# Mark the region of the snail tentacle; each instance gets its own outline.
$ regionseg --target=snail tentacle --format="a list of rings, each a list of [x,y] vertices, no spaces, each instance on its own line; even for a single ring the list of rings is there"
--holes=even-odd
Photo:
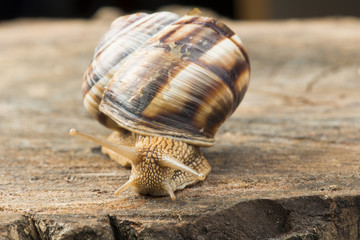
[[[138,158],[138,153],[136,149],[137,148],[118,145],[117,145],[104,139],[102,139],[92,135],[80,132],[78,130],[74,129],[70,129],[69,134],[73,136],[75,135],[83,137],[89,140],[107,148],[125,157],[130,160],[132,164],[135,164]]]
[[[130,177],[128,181],[119,188],[114,192],[114,195],[117,196],[122,192],[130,187],[131,187],[135,186],[135,182],[134,178]]]
[[[205,175],[201,173],[199,173],[188,166],[178,161],[178,160],[167,155],[163,155],[161,159],[159,161],[159,165],[163,167],[167,167],[186,172],[190,174],[192,174],[198,177],[198,179],[202,181],[205,180]]]
[[[169,183],[165,183],[163,187],[164,187],[164,188],[168,193],[170,196],[171,200],[175,201],[176,199],[176,197]]]

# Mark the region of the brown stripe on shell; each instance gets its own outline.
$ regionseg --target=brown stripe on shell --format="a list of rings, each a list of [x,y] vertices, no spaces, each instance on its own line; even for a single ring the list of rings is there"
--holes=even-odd
[[[147,107],[147,103],[150,103],[155,94],[165,85],[168,80],[169,70],[173,68],[179,61],[180,58],[187,58],[190,61],[195,61],[210,49],[224,37],[213,31],[212,28],[205,28],[195,24],[181,25],[176,22],[173,25],[160,32],[152,38],[146,43],[147,51],[142,54],[139,54],[139,59],[128,66],[135,66],[146,60],[142,58],[143,56],[152,54],[150,48],[154,48],[163,47],[173,54],[174,57],[168,56],[162,59],[158,59],[155,57],[149,60],[150,64],[152,62],[162,67],[157,73],[153,73],[151,64],[146,67],[148,70],[143,74],[137,74],[144,79],[149,79],[149,81],[143,81],[147,83],[147,85],[140,88],[147,89],[152,89],[152,95],[150,91],[130,98],[138,112],[142,112]],[[127,85],[127,89],[137,88],[135,86],[136,81],[128,81],[135,84]],[[179,71],[188,64],[184,61],[182,66],[177,66],[177,71]],[[132,68],[128,68],[123,72],[122,77],[133,70],[131,70]],[[120,104],[124,100],[112,99]],[[159,44],[158,41],[166,43],[163,45]],[[181,45],[181,49],[176,47]],[[168,64],[172,62],[175,63],[171,65]],[[112,88],[111,83],[108,88]],[[191,17],[195,19],[199,17]],[[177,55],[181,57],[176,58]],[[154,77],[155,74],[158,77]]]
[[[92,62],[87,70],[84,75],[83,88],[82,87],[83,98],[87,92],[108,72],[110,68],[117,64],[124,58],[128,55],[127,51],[117,51],[111,50],[112,53],[117,53],[118,56],[115,56],[115,59],[109,59],[108,57],[101,59],[100,55],[107,49],[121,36],[123,39],[126,38],[126,33],[130,32],[135,27],[128,28],[129,26],[134,25],[135,22],[138,22],[145,17],[149,15],[145,13],[138,13],[120,17],[113,21],[110,29],[99,42],[95,50],[94,56]],[[98,61],[104,62],[105,64],[98,65]]]
[[[103,94],[104,89],[113,75],[118,69],[124,60],[142,44],[148,39],[163,28],[179,18],[176,14],[165,12],[161,12],[149,15],[144,13],[131,15],[126,17],[122,17],[114,21],[110,30],[103,38],[100,42],[95,51],[94,58],[91,64],[85,73],[82,88],[82,90],[84,101],[86,101],[86,95],[90,93],[97,98],[96,102],[99,104]],[[97,119],[103,123],[108,123],[104,116],[98,117],[102,115],[98,108],[87,108],[88,111]],[[100,120],[104,117],[104,121]]]
[[[174,74],[174,72],[178,71],[175,67],[179,62],[179,57],[168,52],[166,48],[155,47],[139,50],[129,59],[124,64],[121,70],[110,82],[104,96],[104,102],[109,101],[113,102],[117,105],[123,107],[127,111],[141,115],[142,113],[148,106],[157,93],[162,89],[169,79],[169,75]]]
[[[215,19],[206,17],[198,16],[186,16],[181,19],[182,20],[177,21],[177,24],[196,24],[202,26],[204,26],[210,28],[216,32],[220,35],[227,37],[230,37],[234,35],[234,33],[231,29],[221,22]]]
[[[100,42],[95,52],[93,61],[86,74],[87,78],[83,79],[88,83],[84,85],[83,93],[89,91],[93,85],[97,83],[101,79],[113,68],[121,63],[121,61],[138,48],[145,41],[160,30],[178,18],[175,14],[165,12],[161,12],[150,15],[146,14],[133,14],[135,17],[120,17],[110,30]],[[123,29],[119,29],[119,27],[124,27]],[[130,20],[130,24],[126,22]],[[104,54],[105,50],[107,54]]]
[[[248,68],[244,68],[239,75],[236,81],[235,82],[235,86],[239,94],[238,99],[239,103],[241,102],[247,90],[249,84],[250,74],[250,69]]]
[[[158,65],[156,74],[152,72],[153,67],[149,65],[146,74],[141,76],[146,84],[141,88],[146,89],[151,89],[151,91],[141,94],[132,97],[133,107],[137,109],[140,112],[144,111],[150,104],[155,95],[160,93],[162,88],[169,82],[171,78],[181,71],[189,64],[196,61],[200,57],[208,51],[215,45],[224,38],[216,32],[209,28],[205,28],[195,24],[179,25],[175,22],[173,25],[168,27],[149,40],[143,47],[147,49],[145,52],[139,54],[139,62],[146,61],[143,56],[147,54],[156,56],[157,55],[152,53],[152,49],[165,48],[166,52],[161,53],[163,56],[149,60]],[[153,116],[157,115],[150,105],[150,110],[146,111]],[[133,88],[136,86],[132,85],[127,88]],[[134,62],[131,66],[135,66]],[[145,116],[150,118],[150,115]],[[132,71],[128,69],[127,71]]]
[[[242,73],[249,71],[247,59],[238,47],[239,43],[231,30],[221,23],[210,18],[186,16],[161,31],[136,50],[123,64],[110,82],[104,93],[104,97],[99,109],[123,127],[138,134],[168,136],[200,146],[208,146],[213,144],[216,131],[223,122],[234,110],[242,98],[248,83],[248,77]],[[229,47],[235,55],[235,60],[229,60],[223,64],[221,54],[216,52],[218,47],[225,47],[224,52]],[[209,60],[204,59],[211,54],[218,55]]]
[[[205,28],[199,25],[193,24],[184,25],[180,25],[176,22],[165,29],[156,36],[149,40],[148,43],[155,43],[159,40],[161,43],[174,45],[181,46],[180,52],[187,58],[185,59],[192,62],[199,58],[220,41],[225,37],[221,35],[209,28]],[[166,35],[166,37],[162,37],[162,35]]]
[[[158,34],[159,35],[152,37],[153,41],[166,42],[167,40],[168,39],[174,34],[179,31],[180,31],[180,30],[182,26],[173,25],[173,24],[167,27],[167,31],[166,33]]]
[[[215,134],[218,128],[232,112],[233,102],[233,93],[229,87],[219,78],[214,74],[213,79],[216,84],[206,89],[206,94],[202,96],[201,100],[202,104],[199,104],[196,110],[192,124],[199,127],[200,131],[212,138]]]
[[[195,25],[180,25],[175,23],[173,24],[168,26],[166,30],[167,31],[163,33],[153,37],[151,41],[154,42],[158,41],[162,43],[171,43],[182,44],[187,43],[187,44],[191,43],[196,44],[196,39],[192,39],[196,36],[199,36],[201,31],[204,31],[204,29],[199,27]]]
[[[205,129],[200,127],[208,137],[213,136],[217,129],[222,123],[236,108],[242,99],[244,91],[237,89],[234,85],[235,81],[241,73],[242,71],[246,70],[248,66],[238,47],[230,39],[221,37],[215,37],[217,44],[211,44],[212,48],[204,51],[202,56],[198,59],[192,55],[195,51],[193,49],[189,50],[189,54],[188,58],[190,62],[196,63],[207,69],[217,75],[230,88],[226,90],[232,92],[232,94],[228,95],[232,106],[225,110],[226,111],[218,110],[214,107],[211,115],[210,111],[206,114],[203,113],[204,105],[199,103],[207,103],[212,100],[212,95],[216,95],[218,88],[210,88],[206,90],[207,94],[198,95],[197,101],[192,100],[177,107],[177,111],[168,107],[163,106],[164,108],[156,110],[151,107],[145,112],[151,113],[152,119],[159,121],[160,118],[167,119],[165,120],[170,122],[171,116],[176,116],[179,122],[183,122],[192,121],[189,116],[193,116],[197,119],[192,123],[195,125],[202,126],[206,125]],[[174,33],[162,39],[171,42],[182,43],[186,44],[182,39]],[[185,34],[186,38],[193,40],[196,34]],[[206,40],[207,36],[205,34],[198,39]],[[199,46],[199,42],[196,42],[195,46]],[[215,48],[221,48],[217,52]],[[211,57],[212,52],[216,55]],[[226,61],[227,56],[230,60]],[[225,47],[219,44],[225,44]],[[186,45],[191,48],[190,44]],[[184,26],[181,30],[185,30]],[[158,93],[163,95],[163,92]],[[201,29],[207,29],[202,27]],[[215,39],[213,37],[209,39]]]
[[[190,63],[203,54],[215,44],[218,40],[219,36],[211,30],[195,25],[178,28],[175,24],[165,29],[149,40],[126,62],[119,72],[121,74],[114,76],[113,80],[108,84],[108,89],[118,94],[123,92],[124,96],[115,97],[115,94],[108,92],[107,97],[118,104],[132,107],[127,109],[130,112],[136,109],[137,113],[141,113],[151,102],[157,93],[161,92],[161,90],[167,83],[172,75],[174,76]],[[119,78],[126,79],[121,86],[114,86]],[[126,98],[132,103],[128,105],[123,104]],[[138,83],[135,79],[141,76],[142,82]],[[141,94],[137,94],[140,88],[148,91],[142,91]],[[191,41],[184,41],[184,37],[193,40]],[[209,40],[201,44],[204,38]],[[178,31],[173,31],[174,25]],[[137,73],[132,69],[138,69]],[[184,49],[185,44],[187,44],[185,50]],[[198,51],[192,50],[196,48]],[[142,68],[139,70],[139,65]]]
[[[168,33],[159,36],[159,40],[168,43],[183,44],[181,52],[188,53],[186,58],[191,62],[195,62],[204,67],[209,69],[219,76],[229,87],[233,91],[234,97],[234,103],[233,110],[235,110],[242,98],[234,86],[234,79],[237,79],[239,75],[244,70],[249,67],[248,58],[244,49],[241,44],[241,40],[230,30],[226,26],[224,30],[220,30],[223,25],[214,21],[205,18],[206,24],[196,26],[192,23],[201,22],[200,17],[188,17],[187,25],[179,24],[179,22],[185,22],[181,20],[173,24],[173,29],[168,31]],[[222,44],[226,42],[226,46],[219,46],[222,52],[222,56],[209,56],[209,53],[213,52],[219,44]],[[230,63],[223,60],[226,58],[233,58],[235,62]],[[218,33],[225,33],[225,35],[230,36],[230,38],[226,38]],[[201,26],[212,26],[207,28]]]
[[[204,81],[204,79],[217,78],[214,75],[197,65],[192,63],[177,73],[157,95],[153,99],[150,105],[145,110],[142,115],[146,117],[160,122],[160,119],[166,119],[166,121],[178,122],[183,123],[181,127],[185,130],[197,131],[201,129],[201,124],[194,125],[192,124],[186,124],[192,121],[200,105],[204,103],[202,100],[207,94],[210,89],[219,88],[222,82],[219,78],[218,81]]]
[[[237,45],[245,59],[246,59],[246,62],[249,68],[250,68],[250,62],[249,57],[240,39],[237,35],[235,35],[229,38],[235,45]]]
[[[191,132],[193,136],[205,136],[212,139],[218,128],[232,112],[233,102],[233,93],[225,83],[215,75],[206,69],[195,64],[191,64],[170,81],[163,91],[154,98],[151,105],[142,114],[155,121],[164,122],[173,126],[180,126],[179,132],[184,131]],[[201,81],[198,79],[202,79],[201,83],[197,85],[190,83],[196,81]],[[172,88],[175,88],[179,91],[170,95]],[[176,82],[176,81],[183,86],[170,86]],[[205,79],[211,79],[207,84]],[[182,76],[185,73],[189,73],[188,75]]]
[[[249,57],[240,39],[236,34],[229,39],[235,44],[236,44],[241,52],[241,55],[244,57],[245,61],[241,64],[243,65],[238,66],[237,71],[238,73],[237,78],[234,82],[235,87],[238,94],[237,105],[241,102],[247,90],[249,84],[250,76],[250,69],[251,69]]]
[[[234,79],[237,79],[239,72],[239,68],[244,68],[244,60],[241,56],[241,51],[227,38],[220,41],[204,54],[196,63],[207,69],[219,77],[229,88],[233,92],[234,104],[233,109],[237,108],[237,98],[238,94],[237,90],[234,86]]]
[[[246,65],[247,63],[247,67],[250,71],[250,62],[249,57],[246,51],[245,50],[245,49],[242,45],[240,48],[241,52],[245,59]]]
[[[209,92],[208,96],[203,101],[207,101],[207,106],[201,105],[196,114],[199,117],[193,122],[199,121],[199,119],[204,119],[203,131],[209,135],[209,136],[214,137],[218,129],[227,118],[231,115],[233,106],[233,94],[227,86],[223,86],[213,90],[212,92]]]

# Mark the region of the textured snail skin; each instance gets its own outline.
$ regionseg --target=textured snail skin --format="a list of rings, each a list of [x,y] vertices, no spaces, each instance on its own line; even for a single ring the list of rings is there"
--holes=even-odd
[[[114,21],[109,31],[102,39],[97,47],[91,64],[85,73],[82,89],[84,100],[84,105],[88,112],[104,125],[115,131],[109,136],[110,148],[103,146],[102,151],[123,166],[132,166],[131,176],[128,182],[118,190],[117,194],[128,187],[134,187],[140,194],[161,195],[168,195],[175,199],[173,192],[186,186],[204,180],[210,171],[210,166],[199,148],[213,145],[216,132],[221,125],[235,110],[243,98],[249,83],[250,69],[249,60],[240,39],[224,24],[214,19],[200,16],[185,16],[181,18],[170,12],[161,12],[152,14],[139,13],[121,17]],[[113,145],[125,146],[124,150],[116,150]],[[126,158],[121,151],[129,152]],[[135,156],[131,155],[134,148]]]
[[[108,141],[118,144],[135,147],[139,155],[135,163],[124,157],[105,147],[102,147],[102,152],[123,166],[132,166],[132,178],[136,187],[136,191],[142,194],[149,194],[155,196],[169,195],[168,187],[173,192],[182,189],[188,185],[194,184],[200,180],[198,176],[182,171],[167,167],[161,167],[162,156],[168,156],[173,158],[191,168],[200,174],[207,176],[212,169],[198,146],[191,145],[184,142],[169,138],[164,137],[152,136],[133,135],[132,133],[123,131],[115,131],[109,136]]]
[[[206,176],[210,171],[210,166],[203,155],[200,151],[199,147],[194,146],[178,140],[163,137],[149,136],[140,136],[135,147],[139,149],[139,163],[132,170],[132,174],[135,178],[139,193],[155,195],[167,195],[168,191],[163,188],[163,183],[167,182],[168,186],[173,191],[184,188],[185,186],[199,181],[197,176],[167,167],[161,167],[159,159],[164,155],[172,156],[182,163],[190,167],[194,170],[205,175]]]

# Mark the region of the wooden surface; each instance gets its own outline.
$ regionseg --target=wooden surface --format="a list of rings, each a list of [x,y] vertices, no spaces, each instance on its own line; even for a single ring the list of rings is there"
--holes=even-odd
[[[241,37],[250,55],[252,70],[251,84],[243,102],[231,118],[222,126],[216,137],[216,146],[202,150],[213,168],[206,181],[176,193],[177,199],[174,203],[169,197],[152,198],[127,191],[116,198],[112,193],[129,178],[130,172],[101,154],[99,147],[85,140],[68,135],[68,130],[73,127],[105,137],[110,132],[88,116],[82,105],[80,86],[83,72],[90,60],[96,43],[110,25],[109,16],[105,19],[77,20],[18,20],[0,23],[0,67],[1,71],[0,106],[0,239],[233,239],[358,239],[360,235],[360,20],[350,18],[277,21],[273,22],[227,22]]]

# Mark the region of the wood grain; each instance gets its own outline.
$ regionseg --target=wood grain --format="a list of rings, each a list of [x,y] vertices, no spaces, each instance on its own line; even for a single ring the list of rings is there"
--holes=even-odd
[[[90,61],[97,41],[108,28],[110,23],[104,20],[17,20],[0,23],[0,65],[1,69],[0,106],[0,239],[129,239],[247,239],[262,238],[289,239],[293,237],[312,237],[320,239],[356,239],[360,237],[360,94],[360,20],[349,18],[329,19],[295,20],[268,22],[227,22],[241,37],[250,56],[252,72],[250,87],[243,102],[235,113],[219,130],[214,147],[203,149],[213,169],[207,180],[177,193],[177,201],[173,202],[169,197],[152,198],[127,191],[116,198],[112,193],[129,178],[130,172],[101,154],[99,147],[82,139],[69,136],[67,131],[73,127],[105,137],[110,132],[88,116],[81,103],[81,81],[83,72]]]

